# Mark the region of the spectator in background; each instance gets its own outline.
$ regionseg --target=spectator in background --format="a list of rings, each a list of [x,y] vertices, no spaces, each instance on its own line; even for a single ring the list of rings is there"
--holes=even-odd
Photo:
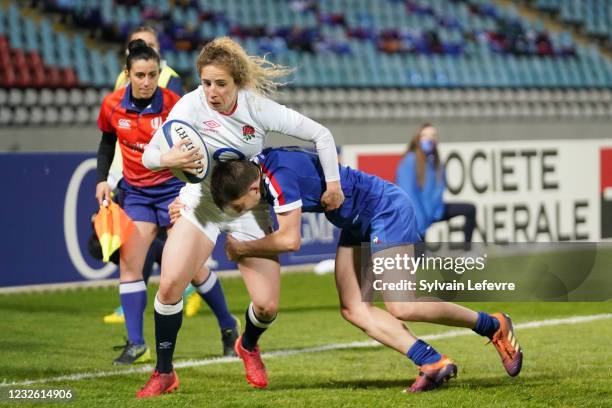
[[[475,218],[476,210],[473,204],[464,202],[450,203],[444,203],[443,196],[445,185],[444,167],[441,163],[437,147],[437,130],[431,123],[424,123],[409,144],[408,150],[398,167],[395,183],[408,193],[414,205],[417,218],[417,223],[420,235],[424,238],[427,230],[433,222],[446,221],[456,216],[463,215],[465,219],[463,230],[465,243],[471,243],[472,235],[476,225]]]
[[[291,31],[286,38],[287,42],[288,48],[298,51],[302,52],[315,53],[314,45],[317,40],[318,36],[318,31],[315,29],[293,27]]]
[[[292,11],[297,13],[314,12],[318,12],[318,6],[317,1],[313,0],[292,0],[289,2],[289,6]]]
[[[430,30],[423,33],[423,36],[428,48],[428,52],[431,54],[442,54],[444,51],[443,45],[437,32],[433,30]]]

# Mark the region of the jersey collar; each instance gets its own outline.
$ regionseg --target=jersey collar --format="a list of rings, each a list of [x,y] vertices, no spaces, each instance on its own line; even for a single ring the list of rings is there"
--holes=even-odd
[[[163,94],[159,86],[157,88],[153,96],[151,104],[141,111],[132,101],[131,84],[128,84],[125,89],[125,92],[121,104],[122,107],[128,111],[136,112],[140,114],[153,114],[160,113],[163,108]]]
[[[230,116],[235,113],[236,110],[238,105],[238,96],[237,94],[236,100],[232,108],[229,112],[224,113],[219,111],[219,115],[220,114],[224,116]]]

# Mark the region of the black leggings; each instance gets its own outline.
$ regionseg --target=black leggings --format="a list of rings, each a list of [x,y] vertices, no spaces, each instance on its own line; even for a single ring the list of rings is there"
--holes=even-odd
[[[445,203],[445,211],[442,217],[439,221],[447,221],[453,217],[462,215],[465,216],[465,222],[463,228],[464,238],[466,243],[472,242],[472,238],[473,232],[476,226],[476,209],[473,204],[465,202],[457,202],[453,203]]]

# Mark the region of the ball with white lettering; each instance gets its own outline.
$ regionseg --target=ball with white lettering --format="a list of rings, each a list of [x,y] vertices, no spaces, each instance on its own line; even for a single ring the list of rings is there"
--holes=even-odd
[[[163,154],[171,149],[177,143],[181,140],[186,140],[186,143],[182,146],[182,150],[185,151],[199,148],[201,158],[195,162],[199,166],[195,170],[195,174],[190,172],[177,169],[171,169],[172,173],[178,178],[183,181],[194,184],[202,182],[207,177],[210,165],[210,159],[207,147],[203,139],[196,129],[186,122],[179,120],[167,120],[162,127],[164,137],[161,149]]]

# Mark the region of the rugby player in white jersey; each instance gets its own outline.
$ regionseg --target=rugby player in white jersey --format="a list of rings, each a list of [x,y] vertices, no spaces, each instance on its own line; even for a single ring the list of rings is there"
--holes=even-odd
[[[338,209],[345,199],[341,189],[335,142],[329,130],[316,122],[266,97],[279,85],[274,79],[290,74],[290,69],[272,64],[259,57],[248,56],[240,45],[224,36],[208,43],[197,58],[197,69],[201,78],[201,85],[195,90],[185,95],[170,112],[168,119],[178,119],[189,123],[200,133],[207,145],[213,166],[217,160],[251,157],[262,152],[267,132],[274,131],[314,143],[325,175],[326,189],[321,198],[321,205],[328,211]],[[137,394],[138,398],[154,397],[175,390],[179,383],[172,361],[177,335],[182,322],[182,293],[193,277],[194,272],[210,257],[219,233],[225,230],[238,240],[260,239],[272,230],[267,206],[263,204],[239,216],[223,214],[213,202],[210,192],[210,182],[207,178],[201,184],[189,184],[181,191],[180,200],[186,206],[164,248],[159,289],[155,301],[155,318],[157,365],[152,376]],[[257,344],[258,339],[276,318],[280,288],[280,265],[276,256],[240,258],[238,265],[251,299],[246,312],[246,327],[235,346],[237,354],[244,360],[247,382],[256,388],[265,388],[269,381]],[[162,155],[160,146],[163,134],[159,129],[143,154],[143,163],[148,169],[178,168],[184,170],[194,170],[202,152],[191,151],[183,152],[178,144]]]

